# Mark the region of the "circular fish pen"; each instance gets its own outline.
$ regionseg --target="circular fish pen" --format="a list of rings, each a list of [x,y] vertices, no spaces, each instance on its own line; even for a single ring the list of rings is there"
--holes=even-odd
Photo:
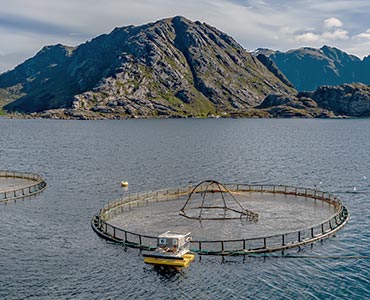
[[[103,238],[126,246],[148,250],[156,249],[158,235],[169,230],[179,232],[192,232],[191,251],[200,254],[227,255],[243,255],[279,251],[312,243],[326,238],[334,234],[346,224],[349,218],[348,210],[336,196],[329,193],[307,188],[276,185],[222,184],[212,180],[202,182],[194,187],[180,187],[172,189],[129,195],[106,205],[93,218],[91,224],[95,232]]]
[[[243,207],[241,204],[226,186],[214,180],[207,180],[198,184],[190,193],[184,205],[180,210],[179,214],[187,218],[200,221],[211,220],[233,220],[237,219],[258,222],[258,214]],[[213,194],[217,194],[217,197],[208,197]],[[201,197],[196,197],[198,193]]]
[[[16,200],[35,195],[42,192],[47,186],[46,182],[44,180],[40,175],[31,173],[10,171],[0,171],[0,203],[6,203],[10,201],[16,201]]]

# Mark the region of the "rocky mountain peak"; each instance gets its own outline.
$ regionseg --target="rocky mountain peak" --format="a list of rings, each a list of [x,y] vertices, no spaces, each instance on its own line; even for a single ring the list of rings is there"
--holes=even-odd
[[[257,57],[257,56],[261,54],[267,57],[269,57],[269,56],[274,54],[279,51],[276,51],[271,49],[265,48],[257,48],[257,49],[251,52],[251,54]]]
[[[338,49],[334,47],[330,47],[326,45],[319,49],[323,52],[324,56],[325,55],[329,58],[333,60],[334,63],[338,63],[342,65],[347,64],[345,63],[357,62],[361,61],[361,59],[353,55],[350,55],[345,52]]]
[[[270,52],[268,56],[277,66],[280,71],[284,74],[297,90],[302,91],[312,91],[322,85],[328,85],[333,86],[345,83],[362,82],[366,84],[370,84],[370,78],[368,75],[368,67],[366,62],[355,56],[347,53],[336,48],[325,45],[319,49],[308,47],[290,50],[286,52]]]
[[[35,56],[8,73],[0,76],[0,86],[5,90],[16,84],[21,86],[22,96],[17,100],[7,105],[5,109],[29,112],[60,108],[83,112],[87,116],[97,116],[112,115],[116,117],[135,116],[145,117],[158,116],[175,116],[204,115],[216,113],[226,113],[256,105],[262,101],[265,96],[272,92],[286,94],[294,89],[282,81],[259,61],[244,50],[232,37],[205,23],[195,22],[180,16],[176,16],[140,26],[130,26],[115,28],[110,34],[104,34],[74,48],[58,45],[45,47]]]

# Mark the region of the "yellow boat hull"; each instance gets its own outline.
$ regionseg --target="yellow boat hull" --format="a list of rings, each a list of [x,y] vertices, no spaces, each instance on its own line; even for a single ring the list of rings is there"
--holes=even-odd
[[[181,258],[177,259],[172,259],[174,258],[167,259],[163,257],[148,256],[144,258],[144,262],[148,264],[157,265],[167,266],[172,267],[188,267],[193,260],[194,262],[195,256],[196,255],[189,253],[184,255],[183,256],[181,260]]]

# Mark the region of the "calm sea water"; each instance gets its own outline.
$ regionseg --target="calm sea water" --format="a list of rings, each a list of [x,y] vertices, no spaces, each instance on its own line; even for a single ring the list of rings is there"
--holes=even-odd
[[[237,299],[368,299],[370,292],[370,260],[363,257],[370,255],[370,120],[152,120],[94,121],[9,120],[0,118],[0,169],[36,172],[44,176],[49,186],[45,192],[36,197],[0,206],[0,299]],[[351,214],[350,223],[335,237],[293,253],[295,258],[284,258],[278,253],[272,257],[234,258],[204,257],[195,261],[190,268],[178,273],[160,273],[145,265],[139,251],[108,243],[97,237],[90,227],[90,219],[103,205],[125,193],[118,184],[124,179],[130,182],[129,192],[145,191],[187,184],[189,180],[197,182],[206,179],[213,179],[224,182],[269,183],[312,187],[316,185],[322,190],[334,192],[341,197]],[[359,256],[363,259],[349,259],[342,256]],[[316,258],[321,255],[338,258]]]

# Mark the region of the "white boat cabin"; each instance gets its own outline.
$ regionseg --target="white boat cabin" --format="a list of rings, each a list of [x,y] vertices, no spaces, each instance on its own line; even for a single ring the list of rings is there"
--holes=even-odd
[[[184,234],[168,231],[158,236],[157,243],[158,248],[159,248],[167,252],[178,253],[184,254],[190,251],[191,232]]]

